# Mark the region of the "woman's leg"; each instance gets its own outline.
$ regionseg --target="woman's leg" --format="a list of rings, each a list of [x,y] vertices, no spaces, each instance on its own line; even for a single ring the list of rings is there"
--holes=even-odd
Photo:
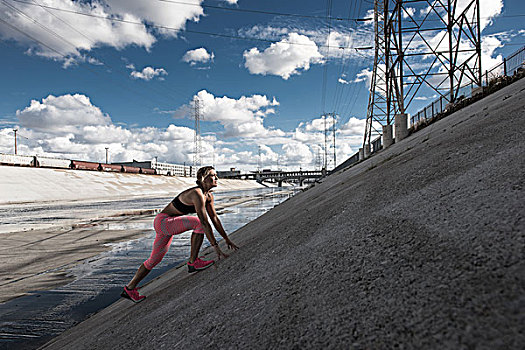
[[[143,262],[135,274],[132,280],[128,283],[126,287],[130,290],[134,290],[139,283],[139,282],[147,276],[151,270],[149,270],[145,267]]]
[[[153,267],[159,263],[167,252],[173,238],[168,232],[166,228],[165,219],[169,218],[169,216],[165,214],[158,214],[154,220],[154,227],[156,234],[151,255],[139,268],[130,282],[125,286],[130,290],[135,289],[142,279],[144,279],[149,273]]]
[[[154,242],[152,251],[150,257],[140,266],[132,280],[127,285],[128,289],[134,289],[148,274],[163,258],[168,251],[174,235],[193,229],[192,239],[191,240],[192,252],[194,246],[197,246],[197,255],[203,240],[204,232],[197,217],[189,216],[185,216],[171,217],[162,213],[157,215],[154,221],[154,228],[156,232],[156,236]],[[194,243],[193,236],[201,236],[199,244],[199,239]]]
[[[203,233],[199,233],[193,232],[191,238],[191,244],[190,263],[193,263],[198,256],[199,251],[202,245],[204,239],[204,235]]]

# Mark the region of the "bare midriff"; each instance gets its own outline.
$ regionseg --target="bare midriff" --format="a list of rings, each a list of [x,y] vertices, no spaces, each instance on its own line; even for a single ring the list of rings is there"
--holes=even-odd
[[[174,205],[170,202],[161,212],[170,216],[180,216],[185,214],[176,209]]]

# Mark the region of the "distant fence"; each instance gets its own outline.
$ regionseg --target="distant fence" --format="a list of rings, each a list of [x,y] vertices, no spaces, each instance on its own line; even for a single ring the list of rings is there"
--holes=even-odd
[[[484,72],[482,79],[482,87],[475,88],[477,87],[472,84],[462,87],[460,91],[458,100],[469,98],[482,93],[484,87],[489,87],[497,82],[499,78],[512,76],[518,72],[518,70],[525,68],[525,46],[503,60],[503,62],[492,68]],[[411,125],[413,126],[433,118],[439,114],[445,112],[450,100],[451,100],[449,94],[446,94],[418,112],[411,117]]]

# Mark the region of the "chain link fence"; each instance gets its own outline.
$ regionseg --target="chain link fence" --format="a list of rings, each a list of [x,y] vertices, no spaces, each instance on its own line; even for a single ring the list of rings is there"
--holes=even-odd
[[[484,72],[482,79],[482,87],[478,87],[473,84],[466,85],[459,90],[459,97],[455,102],[460,102],[463,100],[481,95],[489,88],[504,83],[505,77],[511,77],[518,73],[525,68],[525,46],[515,52],[506,58],[504,58],[502,63]],[[411,125],[416,126],[429,120],[447,111],[449,107],[450,95],[446,94],[435,101],[415,114],[411,116]]]

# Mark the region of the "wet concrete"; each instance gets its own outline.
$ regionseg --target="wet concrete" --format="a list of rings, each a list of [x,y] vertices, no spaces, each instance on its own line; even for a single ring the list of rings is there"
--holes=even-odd
[[[28,295],[0,304],[0,349],[34,349],[103,308],[108,306],[118,300],[123,285],[128,282],[138,267],[149,255],[154,237],[152,222],[154,215],[144,216],[121,216],[102,220],[86,221],[83,228],[88,230],[139,231],[143,237],[134,240],[111,244],[111,250],[90,258],[67,270],[67,277],[71,282],[47,291],[31,291]],[[223,225],[228,232],[232,232],[273,207],[289,196],[292,192],[275,189],[262,189],[216,194],[217,205]],[[161,206],[167,203],[167,198],[157,198],[142,202],[135,200],[90,204],[78,203],[67,206],[57,205],[49,207],[40,205],[27,208],[11,209],[31,213],[29,223],[40,222],[36,219],[48,216],[57,217],[56,213],[69,210],[74,212],[78,219],[87,217],[91,212],[106,213],[109,207],[113,211],[128,212],[143,207]],[[147,283],[174,267],[186,261],[190,247],[189,242],[190,232],[175,237],[168,253],[161,264],[152,271],[145,281]],[[16,218],[21,226],[25,226],[25,221],[22,216]]]

